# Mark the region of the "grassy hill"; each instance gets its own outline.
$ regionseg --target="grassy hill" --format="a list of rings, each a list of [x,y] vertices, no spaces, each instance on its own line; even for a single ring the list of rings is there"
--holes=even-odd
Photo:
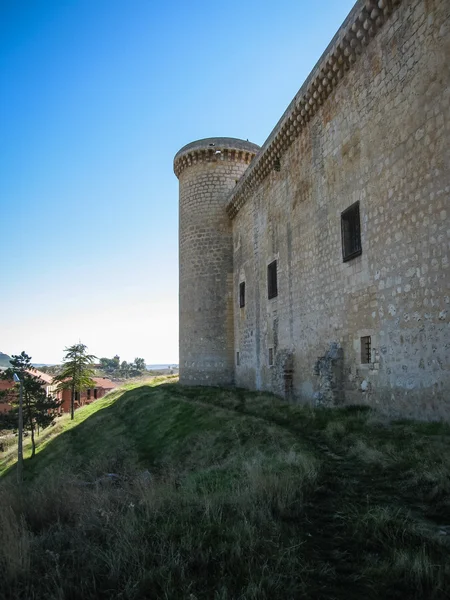
[[[11,366],[10,361],[9,363],[11,357],[4,353],[0,352],[0,368],[8,368]]]
[[[52,430],[42,435],[36,458],[25,462],[27,480],[21,492],[14,484],[13,454],[7,452],[2,461],[3,475],[0,486],[0,597],[41,599],[154,598],[199,600],[264,599],[446,599],[450,583],[449,545],[450,521],[450,427],[439,423],[387,422],[366,409],[315,410],[286,404],[268,394],[204,388],[185,388],[175,383],[153,384],[125,387],[78,411],[74,423],[63,417]]]

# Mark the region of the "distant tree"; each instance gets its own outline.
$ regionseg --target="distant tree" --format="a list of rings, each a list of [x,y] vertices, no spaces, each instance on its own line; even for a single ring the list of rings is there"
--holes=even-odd
[[[135,358],[133,365],[135,370],[139,374],[141,374],[146,371],[146,363],[144,358]]]
[[[71,419],[74,419],[75,396],[77,392],[80,398],[81,394],[84,389],[95,387],[95,382],[93,379],[95,372],[92,365],[96,357],[87,353],[87,346],[80,342],[65,349],[64,363],[62,367],[62,371],[55,377],[55,382],[57,382],[59,390],[67,389],[71,389]]]
[[[131,365],[126,362],[128,361],[122,361],[121,365],[120,366],[120,375],[125,378],[126,378],[130,377],[130,373],[131,369],[130,370]]]
[[[54,423],[56,417],[60,406],[60,401],[50,396],[47,396],[43,383],[38,376],[33,373],[35,370],[31,364],[31,357],[24,352],[19,355],[13,355],[10,362],[12,366],[1,373],[0,378],[7,380],[12,380],[15,372],[23,384],[23,426],[25,431],[29,431],[31,435],[32,452],[31,457],[35,456],[35,434]],[[18,392],[16,388],[11,395],[11,390],[5,390],[11,398],[12,411],[8,416],[6,422],[11,424],[13,420],[16,422],[18,407]],[[17,387],[21,384],[16,384]]]
[[[38,370],[49,375],[54,376],[58,375],[61,371],[62,367],[62,365],[42,365],[41,367],[40,365]]]
[[[102,357],[104,358],[100,358],[99,365],[100,363],[100,368],[104,373],[113,375],[116,374],[119,366],[118,362],[115,359],[115,357],[111,359],[110,358]]]
[[[141,358],[135,358],[134,362],[130,363],[126,361],[120,362],[120,357],[117,355],[112,358],[108,358],[104,357],[99,360],[100,368],[105,374],[117,377],[128,378],[142,375],[146,370],[146,366],[145,359]]]

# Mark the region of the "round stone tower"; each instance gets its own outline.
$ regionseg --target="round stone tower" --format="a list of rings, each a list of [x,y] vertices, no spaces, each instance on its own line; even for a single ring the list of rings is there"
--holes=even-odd
[[[233,138],[208,138],[191,143],[183,147],[174,157],[174,171],[179,180],[179,309],[180,383],[194,385],[228,385],[234,383],[233,300],[232,296],[233,266],[232,227],[225,210],[227,198],[259,149],[256,144]]]

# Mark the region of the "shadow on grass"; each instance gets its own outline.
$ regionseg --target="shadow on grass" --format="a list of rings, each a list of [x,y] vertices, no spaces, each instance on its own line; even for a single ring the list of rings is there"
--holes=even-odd
[[[54,556],[61,557],[58,597],[84,598],[113,597],[111,589],[120,589],[120,598],[222,598],[319,598],[323,599],[398,598],[445,598],[449,575],[446,528],[450,523],[450,431],[448,425],[432,423],[389,422],[366,408],[322,409],[286,404],[270,394],[167,384],[155,387],[143,386],[123,392],[118,399],[48,443],[32,461],[26,461],[27,487],[46,498],[44,506],[60,507],[40,525],[48,510],[41,509],[39,519],[25,506],[16,518],[32,524],[41,563],[32,563],[33,569],[48,569]],[[49,490],[52,474],[64,472],[73,478],[90,482],[110,471],[120,475],[125,483],[106,488],[71,488],[66,482]],[[73,576],[74,572],[86,572],[86,579],[77,593]],[[44,588],[33,597],[54,597]],[[150,481],[143,487],[141,473],[149,473]]]

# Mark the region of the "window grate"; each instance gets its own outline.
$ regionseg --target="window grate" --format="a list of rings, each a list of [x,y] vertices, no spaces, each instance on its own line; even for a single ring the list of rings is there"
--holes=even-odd
[[[245,305],[245,282],[241,282],[239,286],[239,304],[240,308],[243,308]]]
[[[361,254],[362,252],[361,239],[360,216],[359,203],[358,201],[341,214],[341,228],[342,246],[343,262],[347,261]]]
[[[269,348],[269,353],[268,357],[269,361],[269,366],[273,366],[273,348]]]
[[[363,364],[367,364],[371,363],[371,337],[369,336],[363,336],[365,337],[361,337],[361,363]]]
[[[278,295],[277,278],[277,262],[276,260],[268,265],[267,270],[268,292],[268,299],[272,299]]]

